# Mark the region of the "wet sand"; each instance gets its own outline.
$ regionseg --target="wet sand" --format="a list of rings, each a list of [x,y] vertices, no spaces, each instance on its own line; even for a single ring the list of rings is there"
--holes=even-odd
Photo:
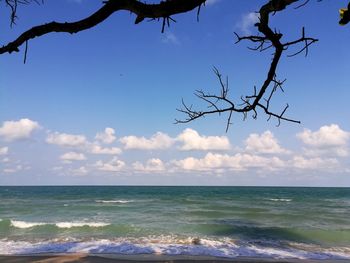
[[[226,263],[230,262],[235,263],[256,263],[260,262],[265,263],[334,263],[349,263],[350,260],[311,260],[289,259],[277,259],[255,258],[248,258],[248,257],[232,259],[196,256],[180,256],[148,255],[102,255],[80,254],[50,254],[46,255],[24,255],[19,256],[15,255],[7,256],[0,256],[0,262],[3,263],[71,263],[75,262],[82,263],[130,263],[137,262],[148,263],[152,262],[161,263],[195,263],[199,262],[212,263]]]

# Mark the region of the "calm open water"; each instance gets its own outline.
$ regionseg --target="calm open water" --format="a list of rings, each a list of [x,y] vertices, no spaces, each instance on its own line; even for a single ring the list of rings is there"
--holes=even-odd
[[[92,253],[141,254],[191,255],[206,255],[224,257],[248,256],[276,258],[350,259],[350,188],[299,188],[277,187],[145,187],[111,186],[9,187],[2,186],[0,190],[0,254],[61,253],[87,252]]]

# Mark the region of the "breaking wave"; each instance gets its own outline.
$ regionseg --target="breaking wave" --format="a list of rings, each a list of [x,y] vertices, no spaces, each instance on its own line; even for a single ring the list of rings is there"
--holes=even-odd
[[[55,222],[51,223],[47,222],[32,222],[13,220],[9,220],[10,223],[9,226],[21,229],[25,229],[43,226],[55,226],[59,228],[64,228],[83,227],[104,227],[110,225],[110,223],[100,222]],[[4,222],[6,221],[0,220],[0,222]]]
[[[272,198],[268,199],[269,201],[282,202],[291,202],[292,200],[293,199],[281,198]]]
[[[94,202],[99,203],[115,203],[122,204],[134,202],[133,200],[97,200]]]
[[[169,237],[162,237],[158,238],[152,237],[147,238],[110,240],[104,239],[99,240],[81,241],[77,240],[69,241],[47,241],[43,242],[11,241],[6,239],[0,240],[0,254],[6,255],[21,254],[56,253],[81,253],[104,254],[116,254],[133,255],[142,254],[175,255],[209,256],[230,258],[243,257],[253,257],[283,259],[350,259],[350,248],[345,247],[329,248],[325,249],[317,246],[298,243],[289,246],[271,243],[264,244],[251,242],[245,243],[229,239],[217,240],[193,238],[188,238],[180,240]]]

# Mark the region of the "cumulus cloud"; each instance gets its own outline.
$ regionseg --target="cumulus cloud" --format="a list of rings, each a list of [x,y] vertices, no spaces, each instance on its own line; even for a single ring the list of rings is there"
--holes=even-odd
[[[229,140],[226,136],[202,136],[196,131],[192,129],[188,128],[187,127],[176,139],[184,144],[179,148],[182,150],[204,150],[202,151],[211,150],[228,150],[231,148]]]
[[[46,141],[47,143],[56,145],[64,147],[77,148],[81,151],[88,153],[95,154],[106,154],[112,155],[119,154],[123,151],[116,147],[102,147],[97,141],[92,143],[87,140],[86,136],[82,135],[78,135],[62,133],[54,132],[56,133],[51,133],[47,136]],[[114,130],[110,128],[106,128],[103,133],[98,133],[95,138],[99,141],[107,144],[112,143],[115,139]]]
[[[13,168],[7,168],[3,169],[3,172],[6,173],[14,173],[18,171],[17,169]]]
[[[244,14],[241,18],[241,19],[236,25],[236,26],[242,33],[247,34],[251,34],[251,31],[254,25],[258,22],[259,22],[259,14],[254,12],[249,12],[251,13]]]
[[[81,166],[81,167],[74,169],[71,170],[71,173],[74,175],[80,176],[88,174],[88,170],[85,166]]]
[[[124,162],[120,160],[116,157],[113,157],[111,161],[106,162],[100,161],[102,160],[97,161],[95,165],[98,170],[110,172],[116,172],[122,170],[122,169],[125,165],[125,162]]]
[[[221,1],[222,0],[206,0],[205,5],[208,6],[213,5]]]
[[[8,147],[0,147],[0,155],[7,155],[8,153]]]
[[[96,144],[92,144],[88,147],[89,149],[89,153],[96,154],[101,154],[112,155],[119,154],[123,151],[119,148],[115,147],[109,147],[111,148],[105,147],[101,147],[100,145]]]
[[[231,171],[242,172],[240,171],[256,170],[260,172],[265,171],[265,172],[280,171],[285,169],[304,170],[323,170],[333,170],[340,167],[338,160],[334,158],[307,158],[301,155],[298,155],[289,160],[284,160],[275,156],[271,157],[267,157],[251,154],[246,154],[238,153],[233,155],[212,153],[208,152],[203,158],[188,157],[184,159],[171,161],[172,167],[169,167],[169,170],[193,172],[193,171],[208,172],[215,172],[219,173]]]
[[[29,170],[32,168],[29,166],[25,166],[21,164],[17,164],[16,166],[12,167],[8,167],[4,169],[3,170],[4,173],[15,173],[21,171]]]
[[[146,172],[144,173],[153,172],[165,171],[165,166],[162,160],[161,160],[157,158],[148,159],[145,165],[140,162],[136,162],[132,165],[135,171],[140,172]]]
[[[39,123],[26,118],[15,121],[7,121],[3,122],[3,124],[0,128],[0,137],[1,137],[6,141],[12,141],[31,138],[30,137],[34,131],[40,128]]]
[[[62,133],[54,132],[56,133],[51,133],[47,136],[46,141],[46,142],[50,144],[54,144],[59,146],[72,147],[83,146],[87,144],[87,140],[85,136],[83,135],[77,135]]]
[[[348,156],[348,142],[350,137],[350,133],[343,130],[336,124],[332,124],[327,126],[327,125],[323,126],[317,131],[313,132],[307,128],[302,132],[297,134],[297,138],[298,138],[309,148],[305,148],[307,154],[312,155],[331,154],[329,155]]]
[[[178,45],[180,44],[180,42],[176,35],[173,33],[168,31],[163,34],[162,35],[162,42],[164,43],[168,43]]]
[[[120,140],[121,143],[124,144],[124,148],[127,149],[151,150],[167,149],[171,147],[174,143],[174,139],[173,139],[169,136],[167,134],[160,132],[155,133],[152,137],[148,139],[144,137],[128,136],[122,137]]]
[[[86,158],[84,154],[82,153],[72,152],[68,152],[60,156],[60,159],[64,161],[64,162],[81,161],[86,160]]]
[[[50,169],[52,171],[60,171],[64,169],[64,167],[62,166],[55,166]]]
[[[104,132],[98,133],[96,134],[95,139],[101,142],[106,144],[110,144],[114,142],[116,139],[115,132],[116,131],[112,128],[106,127],[108,128],[105,128]]]
[[[283,161],[277,157],[268,158],[256,155],[238,153],[234,155],[222,154],[207,153],[204,158],[199,158],[189,157],[182,160],[176,160],[171,162],[176,166],[184,170],[205,171],[210,171],[216,169],[225,169],[232,170],[241,171],[245,170],[249,168],[258,168],[270,170],[282,168],[285,165]]]
[[[328,126],[322,126],[318,131],[312,132],[311,130],[307,129],[306,129],[302,132],[298,134],[297,135],[298,138],[302,140],[302,142],[308,145],[316,147],[342,146],[346,145],[350,137],[350,133],[343,130],[337,125],[336,124],[332,124]]]
[[[273,133],[269,131],[266,131],[260,135],[254,133],[249,135],[249,137],[245,140],[246,148],[247,151],[257,153],[270,154],[289,153],[289,151],[285,149],[280,146],[278,140],[274,137]]]
[[[317,157],[318,158],[306,158],[302,156],[298,155],[299,156],[294,156],[292,161],[291,166],[298,169],[317,170],[328,170],[336,168],[339,164],[338,160],[334,158],[329,158],[325,159]]]

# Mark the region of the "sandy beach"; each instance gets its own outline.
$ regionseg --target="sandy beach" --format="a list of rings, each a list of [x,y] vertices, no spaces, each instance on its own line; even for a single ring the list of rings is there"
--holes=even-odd
[[[152,255],[102,255],[80,254],[42,254],[38,255],[22,255],[0,256],[0,262],[3,263],[69,263],[73,262],[86,263],[109,263],[116,262],[120,263],[137,262],[141,262],[146,263],[150,262],[167,263],[193,263],[197,262],[214,263],[225,263],[229,262],[238,263],[256,263],[260,262],[265,263],[334,263],[343,263],[350,262],[349,260],[313,260],[291,259],[279,259],[257,258],[243,257],[232,259],[196,256],[174,256]]]

